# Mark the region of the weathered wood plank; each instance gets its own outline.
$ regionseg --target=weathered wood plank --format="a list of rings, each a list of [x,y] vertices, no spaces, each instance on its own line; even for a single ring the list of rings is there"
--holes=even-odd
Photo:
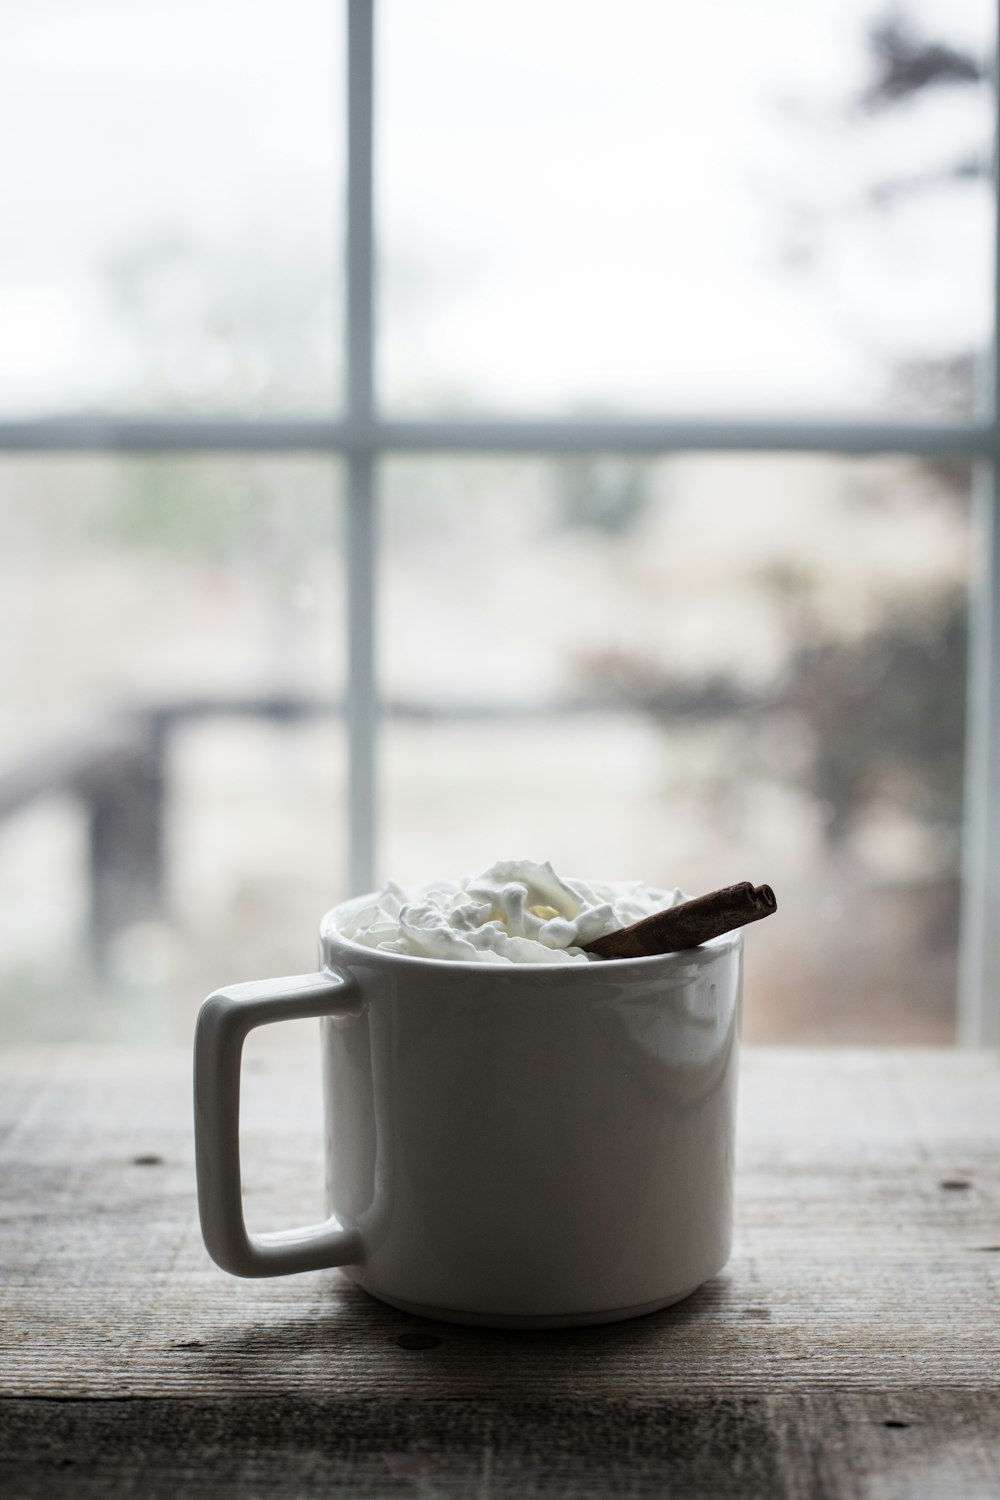
[[[1000,1413],[1000,1058],[984,1052],[750,1052],[742,1074],[737,1245],[727,1270],[683,1305],[632,1323],[555,1333],[507,1333],[420,1322],[379,1304],[334,1272],[263,1282],[231,1280],[207,1261],[195,1221],[188,1057],[63,1050],[7,1058],[0,1075],[0,1447],[10,1494],[170,1493],[457,1495],[605,1494],[612,1487],[624,1495],[995,1496]],[[244,1150],[256,1225],[313,1218],[320,1186],[316,1057],[274,1050],[247,1075]]]
[[[837,1500],[995,1500],[1000,1433],[1000,1395],[950,1392],[944,1395],[912,1394],[903,1401],[877,1394],[676,1397],[664,1402],[612,1399],[593,1401],[359,1401],[348,1394],[326,1404],[307,1395],[294,1399],[46,1401],[0,1401],[0,1490],[12,1500],[52,1500],[64,1494],[98,1500],[109,1494],[138,1495],[145,1500],[262,1495],[281,1500],[305,1496],[479,1497],[483,1500],[529,1500],[536,1496],[605,1500],[610,1493],[628,1500]]]

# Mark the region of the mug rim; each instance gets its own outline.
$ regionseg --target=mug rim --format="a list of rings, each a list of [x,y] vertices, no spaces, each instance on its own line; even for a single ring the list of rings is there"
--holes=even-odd
[[[362,907],[378,899],[380,892],[375,891],[344,900],[324,913],[319,926],[320,942],[325,947],[331,940],[360,960],[416,965],[426,971],[429,967],[448,972],[473,974],[480,978],[488,974],[509,979],[519,973],[561,975],[575,972],[592,974],[637,973],[653,970],[660,966],[671,968],[684,964],[705,964],[740,947],[743,937],[743,928],[732,929],[696,947],[661,954],[611,959],[589,960],[584,964],[575,961],[559,962],[493,963],[470,960],[445,959],[397,953],[355,942],[341,931],[335,921],[336,916],[346,910]]]

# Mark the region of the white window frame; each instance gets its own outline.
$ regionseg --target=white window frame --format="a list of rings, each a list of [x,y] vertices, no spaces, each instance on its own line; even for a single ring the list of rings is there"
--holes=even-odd
[[[377,480],[381,460],[392,454],[421,452],[534,454],[611,453],[648,456],[682,452],[816,453],[966,459],[977,464],[973,512],[966,768],[957,1039],[966,1044],[1000,1044],[1000,690],[993,665],[1000,662],[1000,527],[995,523],[1000,440],[994,393],[1000,386],[995,333],[980,416],[973,421],[932,423],[731,419],[719,420],[391,420],[379,415],[374,388],[374,324],[373,121],[375,0],[347,0],[346,399],[342,419],[61,417],[0,422],[0,452],[318,453],[343,456],[346,470],[347,521],[345,555],[347,585],[350,886],[360,892],[375,885],[379,698],[376,670]],[[1000,303],[1000,233],[994,225],[994,310]],[[994,188],[996,183],[998,125],[994,137]]]

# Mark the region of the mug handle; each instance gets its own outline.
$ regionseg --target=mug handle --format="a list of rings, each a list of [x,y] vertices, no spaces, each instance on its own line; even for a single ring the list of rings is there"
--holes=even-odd
[[[363,1257],[361,1233],[333,1216],[319,1224],[251,1237],[246,1228],[243,1210],[239,1141],[239,1106],[242,1051],[247,1034],[257,1026],[275,1021],[357,1013],[360,1005],[359,985],[349,972],[331,969],[311,974],[237,984],[217,991],[205,999],[197,1019],[194,1050],[194,1104],[196,1169],[199,1211],[204,1242],[213,1260],[226,1271],[242,1277],[274,1276],[355,1263]]]

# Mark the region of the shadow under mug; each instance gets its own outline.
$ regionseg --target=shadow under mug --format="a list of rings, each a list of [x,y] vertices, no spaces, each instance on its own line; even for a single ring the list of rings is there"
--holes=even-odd
[[[195,1041],[195,1128],[199,1205],[204,1243],[217,1264],[238,1276],[268,1276],[336,1266],[374,1296],[406,1311],[435,1319],[510,1327],[558,1327],[617,1321],[682,1300],[726,1264],[731,1242],[736,1086],[742,986],[742,933],[736,932],[682,953],[640,959],[508,966],[423,959],[368,949],[340,935],[344,913],[372,902],[369,895],[328,912],[320,928],[321,970],[309,975],[235,985],[210,995],[199,1013]],[[245,1036],[259,1024],[319,1016],[325,1116],[327,1218],[319,1225],[250,1237],[242,1208],[238,1123],[241,1057]]]

